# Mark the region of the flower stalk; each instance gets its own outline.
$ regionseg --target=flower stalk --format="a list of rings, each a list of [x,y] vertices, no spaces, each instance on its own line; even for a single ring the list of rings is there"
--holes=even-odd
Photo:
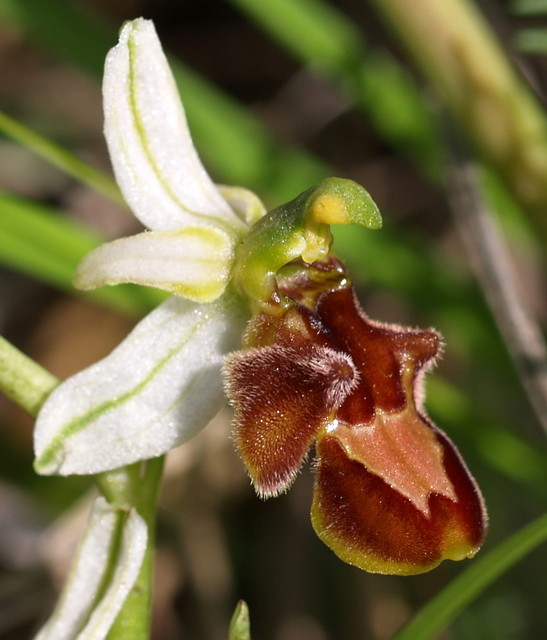
[[[105,636],[112,640],[146,640],[149,636],[151,605],[151,589],[154,549],[156,507],[163,469],[164,457],[160,457],[94,476],[103,498],[97,500],[66,586],[55,611],[46,625],[37,635],[36,640],[67,640],[78,635],[79,640],[94,640]],[[35,418],[46,399],[61,381],[0,336],[0,389],[29,414]],[[128,579],[130,584],[126,594],[119,598]],[[102,553],[105,559],[104,563],[96,562]],[[116,600],[119,612],[112,616],[112,610],[116,611]],[[130,537],[138,538],[135,545]],[[80,598],[80,590],[87,595]],[[135,528],[140,530],[135,537]]]
[[[107,472],[96,477],[97,482],[102,491],[113,503],[126,501],[129,496],[133,505],[146,524],[148,534],[146,550],[138,576],[108,634],[108,640],[120,640],[127,638],[134,640],[148,640],[150,631],[153,570],[154,558],[157,502],[163,471],[165,457],[161,456],[112,472]]]
[[[24,354],[2,336],[0,336],[0,388],[3,392],[32,416],[36,417],[45,400],[60,381],[36,362]]]

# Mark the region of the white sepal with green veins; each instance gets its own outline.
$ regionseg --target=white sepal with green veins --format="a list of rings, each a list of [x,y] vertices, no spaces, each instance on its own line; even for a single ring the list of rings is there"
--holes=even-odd
[[[255,195],[240,187],[216,187],[203,167],[194,148],[175,83],[152,23],[140,18],[123,26],[118,45],[107,56],[104,80],[105,133],[117,181],[131,209],[149,231],[103,245],[84,258],[75,275],[75,286],[85,289],[127,281],[159,288],[177,294],[147,316],[111,355],[61,384],[46,402],[38,418],[35,433],[36,470],[43,474],[95,474],[163,454],[194,435],[210,421],[222,404],[221,366],[224,354],[237,348],[249,311],[230,285],[236,246],[254,222],[264,215],[264,207]]]
[[[138,219],[151,231],[101,246],[84,259],[75,276],[75,283],[78,288],[90,289],[109,284],[129,282],[161,288],[199,302],[209,302],[220,296],[227,285],[234,256],[234,242],[247,231],[247,225],[232,208],[209,177],[200,161],[191,139],[183,107],[170,69],[158,39],[152,22],[140,19],[127,23],[122,29],[118,45],[109,52],[106,60],[103,87],[106,138],[116,178],[124,197]]]
[[[160,455],[195,435],[216,415],[223,403],[221,369],[224,355],[239,347],[242,332],[248,318],[237,295],[228,292],[213,303],[202,305],[177,297],[171,297],[139,323],[133,331],[108,357],[70,378],[57,388],[48,399],[38,418],[35,433],[36,470],[43,474],[94,474]]]
[[[100,496],[95,502],[84,535],[72,564],[72,568],[53,614],[36,636],[34,640],[103,640],[123,605],[138,576],[144,557],[148,536],[146,524],[133,508],[127,515],[109,504]],[[113,559],[113,553],[118,544],[119,524],[123,520],[118,556]]]

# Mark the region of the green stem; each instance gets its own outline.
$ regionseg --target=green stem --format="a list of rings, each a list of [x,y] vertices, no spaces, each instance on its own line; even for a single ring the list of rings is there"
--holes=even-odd
[[[4,338],[0,335],[0,388],[4,393],[32,416],[36,417],[42,405],[47,397],[59,383],[60,381],[37,363],[21,352]]]
[[[112,472],[102,474],[96,478],[102,492],[109,501],[118,502],[128,502],[135,506],[139,514],[146,522],[148,529],[148,541],[144,559],[139,575],[107,637],[108,640],[148,640],[150,631],[151,604],[154,550],[155,546],[155,524],[156,508],[165,457],[161,456]]]
[[[149,640],[152,586],[156,505],[163,472],[164,456],[162,456],[98,475],[95,478],[101,492],[108,501],[120,509],[120,513],[134,507],[146,523],[148,530],[148,538],[147,547],[139,575],[108,635],[108,640]],[[46,398],[60,382],[59,380],[0,336],[0,388],[3,392],[32,416],[36,417]],[[117,551],[110,560],[113,567],[116,563]]]

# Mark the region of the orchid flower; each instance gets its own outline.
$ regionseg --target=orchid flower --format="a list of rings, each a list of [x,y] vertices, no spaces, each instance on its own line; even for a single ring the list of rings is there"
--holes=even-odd
[[[258,494],[267,499],[289,489],[314,442],[316,453],[312,523],[318,536],[343,560],[371,572],[406,575],[427,572],[445,559],[460,560],[475,555],[483,541],[487,520],[482,495],[451,440],[428,419],[423,408],[425,372],[433,365],[442,343],[438,332],[386,325],[370,320],[359,306],[348,272],[331,250],[328,224],[358,223],[376,229],[380,224],[379,214],[369,195],[355,183],[330,178],[264,217],[251,230],[238,249],[235,278],[252,303],[253,315],[244,335],[243,349],[228,356],[225,369],[227,394],[234,408],[234,440]]]
[[[110,356],[66,381],[53,393],[41,411],[35,430],[36,471],[46,474],[94,474],[163,454],[190,438],[210,422],[223,404],[221,369],[224,354],[238,347],[248,314],[247,307],[229,283],[236,244],[265,210],[255,195],[241,188],[217,188],[205,171],[195,151],[177,89],[152,23],[141,19],[125,24],[118,42],[106,59],[103,87],[105,119],[105,134],[118,184],[135,215],[150,230],[103,245],[84,258],[75,275],[75,285],[83,290],[126,281],[156,287],[175,294],[147,316]]]
[[[249,311],[230,281],[235,246],[265,210],[256,196],[242,188],[216,187],[203,168],[192,143],[175,84],[151,21],[137,20],[123,27],[118,45],[107,56],[104,79],[105,134],[118,184],[134,213],[149,230],[133,237],[117,240],[98,248],[84,259],[75,276],[75,284],[83,290],[124,281],[154,286],[175,294],[146,317],[109,357],[65,381],[52,393],[40,412],[35,429],[36,470],[43,474],[102,474],[98,481],[108,501],[97,497],[81,544],[57,607],[35,640],[101,640],[106,637],[132,591],[147,556],[151,557],[150,505],[143,509],[147,522],[135,507],[143,493],[154,497],[160,464],[141,468],[130,464],[156,457],[194,435],[212,419],[223,403],[221,368],[224,354],[238,347]]]
[[[44,405],[35,429],[36,470],[45,474],[97,474],[159,456],[192,437],[212,419],[224,402],[223,377],[226,394],[234,410],[234,441],[256,489],[263,498],[288,490],[311,447],[316,446],[316,477],[311,519],[318,536],[344,560],[372,572],[407,574],[425,572],[447,558],[456,560],[475,555],[485,534],[486,516],[480,492],[453,444],[424,414],[423,377],[438,353],[441,341],[438,333],[387,326],[369,320],[358,304],[345,268],[332,251],[331,224],[359,224],[372,229],[382,226],[380,214],[369,194],[353,181],[330,178],[267,214],[257,197],[243,188],[216,187],[204,170],[193,146],[175,84],[152,24],[141,19],[125,24],[118,45],[107,56],[104,79],[105,133],[118,185],[135,215],[150,230],[99,247],[83,260],[75,276],[75,285],[84,289],[126,282],[155,286],[175,294],[146,317],[110,356],[61,384]]]

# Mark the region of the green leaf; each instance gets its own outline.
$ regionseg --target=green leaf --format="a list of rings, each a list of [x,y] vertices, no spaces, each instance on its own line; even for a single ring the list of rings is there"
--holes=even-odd
[[[428,175],[438,180],[441,155],[440,140],[436,122],[432,112],[410,75],[386,52],[369,47],[359,29],[331,4],[322,0],[232,0],[230,1],[302,62],[316,70],[329,81],[334,81],[345,95],[362,109],[386,139],[414,159]]]
[[[231,0],[231,2],[264,28],[283,44],[286,49],[293,52],[301,59],[336,67],[343,65],[351,65],[359,62],[364,48],[360,32],[355,26],[331,5],[321,0],[275,0],[268,2],[257,0]]]
[[[392,640],[427,640],[435,637],[444,628],[500,576],[547,539],[547,515],[544,515],[522,529],[488,553],[477,559],[434,598],[401,630],[393,636]]]
[[[518,15],[532,15],[547,13],[547,0],[513,0],[510,5],[511,12]]]

